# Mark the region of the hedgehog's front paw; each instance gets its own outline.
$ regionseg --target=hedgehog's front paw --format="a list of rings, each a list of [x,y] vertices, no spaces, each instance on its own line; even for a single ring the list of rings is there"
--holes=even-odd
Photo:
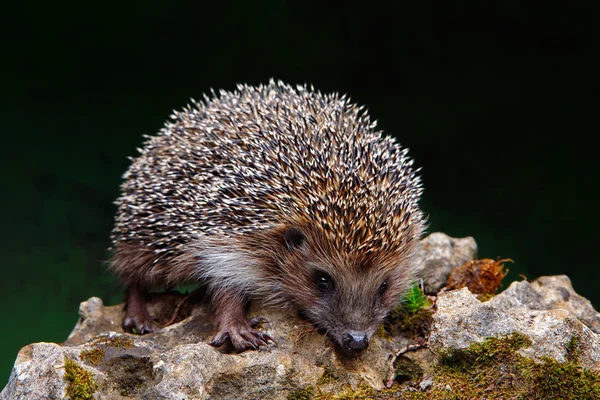
[[[246,322],[242,324],[225,326],[221,327],[219,331],[210,343],[213,347],[220,347],[229,339],[231,342],[235,351],[239,353],[249,349],[258,350],[262,347],[268,347],[269,343],[276,344],[275,340],[268,334],[254,329],[260,320],[253,320],[250,323]]]
[[[136,314],[138,315],[128,314],[124,319],[122,325],[124,331],[129,332],[136,334],[145,334],[154,332],[157,328],[151,316],[146,313],[146,315]]]

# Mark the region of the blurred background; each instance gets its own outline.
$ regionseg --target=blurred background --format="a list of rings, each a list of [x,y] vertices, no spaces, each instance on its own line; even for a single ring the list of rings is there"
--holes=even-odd
[[[596,144],[600,106],[599,29],[600,3],[541,1],[381,1],[369,6],[357,1],[246,2],[239,1],[181,4],[174,2],[102,2],[97,4],[70,1],[12,3],[2,17],[0,124],[3,169],[0,298],[2,327],[0,345],[0,388],[4,386],[19,348],[31,342],[64,340],[77,320],[79,302],[96,295],[109,305],[122,301],[121,287],[106,269],[105,260],[121,176],[145,135],[157,132],[172,111],[213,88],[234,89],[236,83],[260,84],[272,77],[291,83],[309,83],[324,92],[347,92],[355,102],[367,105],[379,127],[408,147],[422,171],[426,190],[421,206],[429,215],[430,231],[443,231],[455,237],[474,236],[479,246],[479,257],[514,259],[505,287],[521,273],[530,279],[549,274],[569,274],[576,290],[598,306],[600,272],[593,254],[600,219],[595,209],[599,180]]]

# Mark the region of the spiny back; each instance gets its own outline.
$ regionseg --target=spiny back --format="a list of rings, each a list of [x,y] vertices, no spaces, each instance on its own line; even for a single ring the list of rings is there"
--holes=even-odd
[[[221,91],[202,102],[194,102],[182,111],[174,113],[157,136],[148,139],[126,174],[121,196],[116,203],[119,208],[112,238],[114,243],[130,241],[151,247],[155,252],[167,255],[179,253],[191,239],[205,235],[229,237],[248,234],[283,223],[306,223],[321,230],[333,245],[341,249],[368,252],[382,247],[393,251],[420,234],[423,217],[416,204],[422,192],[420,180],[407,154],[393,139],[382,136],[364,110],[338,94],[325,95],[303,86],[293,88],[280,82],[255,87],[239,85],[234,92]]]

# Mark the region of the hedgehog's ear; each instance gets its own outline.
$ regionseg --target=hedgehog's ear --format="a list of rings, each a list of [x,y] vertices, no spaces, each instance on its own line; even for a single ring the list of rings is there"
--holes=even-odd
[[[301,246],[306,240],[306,235],[302,231],[295,227],[291,227],[285,231],[284,235],[284,239],[286,244],[289,249],[295,249]]]

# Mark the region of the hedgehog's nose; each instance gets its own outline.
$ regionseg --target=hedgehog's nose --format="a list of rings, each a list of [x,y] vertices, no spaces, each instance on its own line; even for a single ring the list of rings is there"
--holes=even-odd
[[[367,335],[363,332],[351,331],[347,334],[346,341],[347,345],[350,350],[357,352],[361,351],[367,348],[368,344],[368,340]]]

